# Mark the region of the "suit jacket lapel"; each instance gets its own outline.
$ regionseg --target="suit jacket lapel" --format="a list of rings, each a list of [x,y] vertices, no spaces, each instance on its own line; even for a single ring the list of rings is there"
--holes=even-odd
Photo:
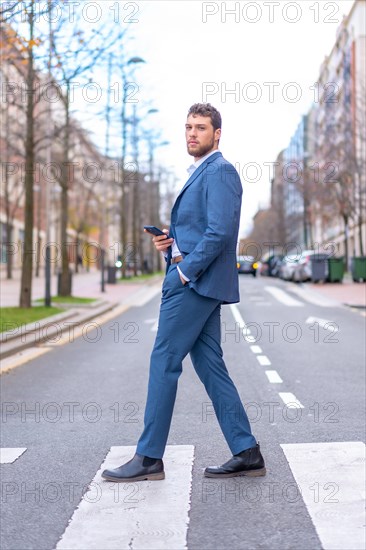
[[[173,209],[177,201],[182,194],[193,182],[200,175],[210,162],[211,162],[217,158],[217,156],[222,155],[222,154],[219,150],[217,153],[212,155],[205,161],[194,171],[185,184],[178,195],[174,205]]]

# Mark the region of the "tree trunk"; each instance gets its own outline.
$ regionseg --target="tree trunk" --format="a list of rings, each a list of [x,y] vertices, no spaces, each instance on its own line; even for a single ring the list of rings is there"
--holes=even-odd
[[[68,198],[69,176],[69,143],[70,121],[70,83],[67,81],[67,86],[65,102],[65,124],[63,144],[63,160],[62,173],[61,196],[61,271],[60,296],[69,296],[71,292],[69,269],[68,246],[67,239],[68,213]]]
[[[38,194],[37,207],[37,233],[36,256],[36,268],[35,277],[39,277],[40,272],[41,252],[41,206],[42,202],[41,185],[41,181],[39,184]]]
[[[10,200],[9,179],[9,174],[7,166],[10,161],[9,145],[10,135],[9,107],[9,103],[6,102],[5,109],[5,133],[6,137],[5,142],[5,155],[4,159],[5,167],[4,174],[5,196],[6,231],[6,252],[7,274],[7,279],[12,279],[12,269],[14,249],[14,243],[12,243],[12,232],[13,232]],[[8,80],[6,80],[6,85],[8,84]]]
[[[34,2],[32,1],[29,8],[30,9],[28,18],[30,34],[30,42],[28,46],[28,63],[27,86],[26,125],[25,169],[25,200],[24,245],[22,257],[22,263],[21,282],[19,306],[25,308],[31,308],[32,275],[33,259],[33,228],[34,206],[33,188],[34,178],[34,83],[33,51],[34,17]]]

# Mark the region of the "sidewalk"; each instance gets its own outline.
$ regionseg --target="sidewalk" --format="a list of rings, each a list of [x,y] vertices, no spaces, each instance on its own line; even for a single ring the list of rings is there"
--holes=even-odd
[[[0,373],[5,372],[30,360],[47,350],[42,344],[54,338],[62,343],[68,339],[68,325],[70,316],[74,327],[74,338],[82,333],[85,324],[96,318],[107,320],[126,311],[131,305],[140,305],[160,291],[161,275],[157,275],[137,282],[126,281],[112,285],[105,283],[105,292],[101,292],[100,271],[94,271],[73,274],[72,291],[72,296],[96,298],[97,302],[85,307],[76,304],[62,313],[24,326],[20,329],[15,327],[8,331],[1,333],[1,362]],[[20,271],[14,272],[13,280],[7,280],[5,272],[1,272],[0,299],[0,307],[7,307],[18,306],[21,275]],[[32,290],[32,300],[44,297],[45,281],[44,276],[33,279]],[[52,275],[51,295],[56,295],[57,283],[57,277]],[[62,322],[68,319],[68,323]]]
[[[366,283],[355,283],[350,276],[346,275],[342,283],[306,283],[311,289],[316,291],[331,299],[335,300],[345,305],[360,308],[366,308]]]
[[[101,276],[100,271],[92,270],[88,273],[86,272],[73,274],[72,283],[72,296],[87,297],[101,299],[107,302],[122,303],[133,294],[139,292],[143,285],[150,286],[162,280],[161,276],[157,275],[149,279],[138,282],[131,282],[127,281],[115,284],[105,284],[105,293],[101,292]],[[20,269],[13,272],[13,280],[6,279],[6,273],[1,271],[0,300],[1,307],[13,307],[19,305],[20,282],[21,274]],[[44,273],[38,278],[34,277],[32,287],[32,301],[45,296],[45,284]],[[57,295],[57,276],[53,274],[51,284],[51,296]]]

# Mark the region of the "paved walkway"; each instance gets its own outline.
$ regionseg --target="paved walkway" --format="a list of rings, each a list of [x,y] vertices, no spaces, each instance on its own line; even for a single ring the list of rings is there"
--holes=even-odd
[[[142,284],[147,285],[154,284],[163,278],[159,275],[154,277],[140,282],[126,282],[114,284],[105,284],[105,293],[101,292],[101,285],[100,281],[101,277],[100,272],[92,269],[89,273],[85,272],[76,274],[73,274],[72,285],[72,296],[96,298],[115,303],[121,303],[133,294],[140,291]],[[14,278],[11,280],[6,279],[6,273],[2,271],[1,274],[0,297],[0,303],[2,307],[19,306],[20,280],[21,274],[18,270],[14,272]],[[43,274],[39,278],[34,277],[32,287],[32,300],[44,297],[45,291],[45,280]],[[56,295],[57,283],[57,276],[53,275],[51,285],[51,295]]]
[[[310,288],[330,298],[347,305],[358,307],[366,308],[366,283],[354,283],[351,278],[346,275],[342,283],[308,283]]]

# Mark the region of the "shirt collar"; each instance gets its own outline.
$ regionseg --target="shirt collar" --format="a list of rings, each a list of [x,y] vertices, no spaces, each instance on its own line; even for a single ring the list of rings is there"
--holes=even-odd
[[[190,165],[187,169],[189,176],[191,176],[196,169],[208,158],[215,153],[219,152],[218,151],[218,149],[215,149],[203,157],[199,159]]]

